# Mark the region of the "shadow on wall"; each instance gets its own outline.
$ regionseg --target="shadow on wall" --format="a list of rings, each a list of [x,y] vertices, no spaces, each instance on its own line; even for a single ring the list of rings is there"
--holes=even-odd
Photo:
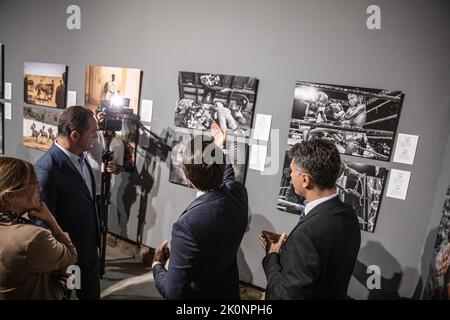
[[[274,231],[276,229],[267,218],[260,214],[254,214],[251,208],[249,208],[249,218],[247,228],[242,243],[245,243],[247,255],[247,259],[243,254],[242,245],[239,249],[238,254],[238,263],[240,280],[250,283],[257,283],[261,282],[261,279],[255,279],[251,274],[262,274],[265,280],[264,272],[262,270],[262,260],[264,257],[264,251],[260,245],[258,238],[262,230]],[[251,263],[250,264],[246,261],[256,261],[256,265]],[[252,232],[248,231],[252,228]]]
[[[161,164],[166,162],[169,149],[167,142],[172,134],[171,128],[163,130],[160,136],[148,131],[148,133],[141,131],[139,139],[140,151],[138,148],[138,153],[143,159],[143,164],[140,171],[135,167],[131,173],[124,173],[119,187],[117,193],[117,212],[121,236],[137,242],[138,243],[143,243],[144,225],[147,229],[152,227],[155,223],[156,217],[156,211],[152,204],[152,199],[158,195],[160,185],[161,169]],[[137,215],[136,235],[135,239],[131,239],[132,234],[128,230],[128,222],[130,218],[131,208],[136,201],[140,201]],[[150,206],[148,209],[149,199],[150,195]]]
[[[431,299],[431,292],[427,287],[432,277],[432,273],[434,269],[431,264],[433,257],[434,247],[436,240],[437,232],[438,228],[434,228],[428,233],[427,238],[421,260],[421,271],[415,291],[413,297],[415,299]]]
[[[379,267],[381,271],[380,288],[369,290],[368,300],[378,300],[383,299],[387,300],[400,299],[400,295],[399,290],[403,276],[404,276],[402,269],[399,263],[379,242],[369,241],[366,246],[360,249],[359,258],[356,263],[353,273],[353,276],[366,288],[367,282],[372,283],[369,278],[373,275],[373,271],[368,273],[368,267],[372,265]],[[393,275],[389,277],[383,276],[389,273]],[[360,260],[364,260],[367,264],[362,263]]]

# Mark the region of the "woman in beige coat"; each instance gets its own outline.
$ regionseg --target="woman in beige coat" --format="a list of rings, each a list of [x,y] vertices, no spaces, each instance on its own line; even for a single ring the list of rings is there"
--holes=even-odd
[[[49,299],[64,299],[64,294],[62,281],[69,266],[75,264],[77,260],[76,250],[68,235],[63,232],[46,205],[38,201],[39,184],[32,163],[13,158],[1,157],[0,162],[0,300]],[[48,226],[48,230],[37,226],[32,222],[37,219],[44,222]]]

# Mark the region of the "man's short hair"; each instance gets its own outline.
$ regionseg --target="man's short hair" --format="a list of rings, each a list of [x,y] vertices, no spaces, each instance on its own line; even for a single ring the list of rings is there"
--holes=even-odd
[[[215,146],[213,142],[207,140],[205,141],[202,136],[196,136],[185,143],[185,148],[183,154],[183,160],[182,169],[186,177],[194,186],[196,188],[201,191],[213,190],[219,188],[223,183],[224,168],[225,168],[223,151]]]
[[[89,119],[94,116],[94,112],[89,109],[81,106],[71,106],[63,111],[59,116],[58,125],[58,136],[63,137],[69,137],[72,131],[77,130],[81,135],[88,130]]]
[[[322,139],[313,139],[308,141],[304,141],[295,145],[290,149],[289,154],[290,159],[293,160],[298,169],[302,169],[309,173],[315,185],[320,189],[333,189],[334,187],[340,171],[341,162],[338,150],[332,142]]]

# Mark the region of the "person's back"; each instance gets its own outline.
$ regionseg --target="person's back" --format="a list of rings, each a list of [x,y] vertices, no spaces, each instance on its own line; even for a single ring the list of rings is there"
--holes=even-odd
[[[0,221],[0,300],[35,300],[52,299],[59,300],[64,297],[63,287],[58,282],[64,274],[69,266],[76,263],[77,257],[75,248],[70,241],[59,238],[59,240],[65,242],[65,245],[59,243],[48,230],[31,224],[21,224],[11,222],[5,223]]]
[[[239,279],[236,256],[248,223],[248,214],[247,193],[245,188],[241,183],[231,180],[219,190],[206,193],[197,198],[174,225],[174,232],[183,229],[191,234],[195,240],[195,245],[198,249],[197,266],[194,271],[191,286],[196,299],[239,299],[239,288],[238,283]],[[224,170],[233,170],[230,166]],[[178,245],[175,241],[172,246]]]
[[[239,279],[237,263],[237,253],[247,226],[248,218],[248,200],[246,188],[240,183],[235,181],[234,170],[230,164],[225,165],[222,150],[226,143],[226,134],[217,124],[213,122],[212,131],[216,147],[210,148],[210,144],[204,141],[189,141],[183,153],[183,159],[182,170],[186,178],[197,191],[197,197],[187,208],[173,225],[172,234],[170,260],[168,270],[163,267],[169,257],[168,241],[163,242],[154,254],[153,272],[157,289],[165,299],[175,300],[182,299],[239,299]]]
[[[299,224],[291,233],[285,245],[285,249],[290,247],[289,238],[298,239],[299,242],[304,237],[308,238],[316,248],[321,248],[317,251],[318,257],[314,272],[318,275],[311,291],[305,298],[310,299],[345,299],[347,293],[348,285],[356,260],[360,245],[360,233],[358,220],[355,212],[352,207],[342,202],[336,196],[335,198],[317,206],[315,210],[316,214],[312,211],[306,217],[303,223]],[[293,258],[291,257],[284,257],[281,252],[281,260]]]

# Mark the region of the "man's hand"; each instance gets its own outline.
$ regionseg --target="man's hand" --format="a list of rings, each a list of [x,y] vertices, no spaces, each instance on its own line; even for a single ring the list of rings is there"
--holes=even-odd
[[[279,235],[265,231],[260,235],[259,240],[261,245],[266,252],[266,254],[269,254],[275,252],[275,253],[279,253],[285,242],[286,242],[287,236],[284,232],[279,237],[277,236]]]
[[[217,147],[221,149],[224,149],[226,145],[227,136],[226,134],[226,130],[223,130],[216,122],[212,122],[211,129],[212,136],[214,137],[214,142]]]
[[[96,121],[97,119],[98,124],[101,124],[104,120],[105,114],[102,112],[97,112],[95,115]]]
[[[116,164],[115,162],[111,161],[109,161],[107,167],[107,172],[115,174],[117,174],[121,171],[122,167]]]
[[[159,262],[163,265],[161,266],[165,266],[165,265],[170,256],[170,251],[168,247],[168,242],[167,240],[163,242],[156,251],[154,257],[153,262]]]

